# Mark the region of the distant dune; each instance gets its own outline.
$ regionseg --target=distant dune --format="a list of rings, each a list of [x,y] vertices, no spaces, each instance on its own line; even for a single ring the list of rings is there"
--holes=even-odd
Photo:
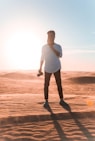
[[[29,72],[10,72],[6,73],[8,72],[5,73],[0,75],[0,77],[8,78],[13,79],[31,79],[35,78],[35,76],[32,71],[31,73]]]
[[[82,84],[88,84],[95,83],[95,77],[93,76],[83,76],[79,77],[75,77],[71,78],[68,79],[75,83]]]
[[[28,93],[32,94],[33,93],[37,94],[39,93],[43,93],[44,79],[44,77],[43,76],[37,77],[37,72],[27,71],[16,71],[14,72],[8,72],[0,73],[0,93],[20,93],[25,94],[23,93]],[[72,94],[84,94],[84,92],[91,95],[94,94],[95,90],[95,73],[91,72],[63,72],[61,73],[62,79],[62,84],[64,93],[67,94],[71,93]],[[55,93],[58,93],[55,81],[54,76],[51,78],[49,90],[51,94]]]

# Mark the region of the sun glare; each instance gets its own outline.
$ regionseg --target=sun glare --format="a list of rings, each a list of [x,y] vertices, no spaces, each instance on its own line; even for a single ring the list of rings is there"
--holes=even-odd
[[[30,32],[18,32],[14,33],[11,37],[9,37],[6,43],[6,53],[8,65],[10,65],[11,68],[16,69],[38,69],[39,65],[40,58],[41,52],[41,42],[39,38],[34,34]]]

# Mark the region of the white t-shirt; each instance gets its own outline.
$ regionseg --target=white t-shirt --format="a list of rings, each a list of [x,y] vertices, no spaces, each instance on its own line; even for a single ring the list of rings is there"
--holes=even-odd
[[[45,61],[45,63],[44,70],[49,73],[53,73],[59,70],[60,68],[61,70],[61,66],[60,59],[59,58],[49,46],[48,44],[47,44],[43,46],[42,49],[42,53],[41,60]],[[55,45],[53,45],[55,49],[59,52],[60,52],[60,57],[62,57],[62,50],[61,46],[55,43],[53,44]]]

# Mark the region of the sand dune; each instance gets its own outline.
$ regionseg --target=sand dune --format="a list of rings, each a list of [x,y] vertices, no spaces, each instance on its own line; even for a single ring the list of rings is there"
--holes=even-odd
[[[31,73],[27,72],[29,73],[25,72],[7,72],[9,73],[4,73],[0,75],[0,77],[12,79],[34,79],[35,77],[35,76],[32,71]]]
[[[65,98],[71,108],[71,111],[68,111],[59,105],[58,100],[58,96],[56,95],[51,95],[50,98],[50,103],[49,101],[50,106],[49,109],[45,109],[42,104],[43,104],[43,100],[42,95],[38,94],[39,95],[33,95],[32,93],[32,96],[29,94],[22,95],[20,94],[16,96],[15,94],[13,95],[8,94],[10,95],[5,94],[7,95],[1,95],[0,97],[0,101],[2,108],[0,108],[0,114],[2,110],[2,114],[0,120],[0,129],[1,127],[0,136],[0,140],[3,141],[24,141],[22,140],[29,141],[81,141],[79,140],[88,141],[94,141],[95,139],[95,128],[94,124],[95,114],[95,109],[94,111],[95,104],[92,106],[87,106],[85,99],[87,99],[89,98],[86,95],[84,100],[84,97],[80,97],[79,101],[77,101],[78,97],[70,95],[69,96]],[[95,98],[94,101],[95,102]]]
[[[0,139],[7,141],[76,141],[74,140],[81,141],[79,140],[88,141],[94,141],[95,137],[95,133],[94,120],[95,117],[90,119],[89,117],[89,123],[85,116],[80,117],[81,113],[78,115],[74,113],[70,114],[64,115],[66,114],[56,115],[46,116],[42,115],[39,119],[35,118],[34,122],[32,119],[34,117],[30,116],[31,117],[27,116],[21,119],[20,117],[18,121],[17,121],[12,124],[8,124],[1,126],[2,130],[1,132]],[[88,115],[88,113],[85,114]],[[94,115],[91,113],[90,113],[90,114]]]
[[[50,89],[49,93],[50,105],[49,109],[45,109],[43,106],[44,99],[43,98],[43,88],[44,76],[38,77],[37,76],[36,72],[23,72],[20,71],[16,72],[8,72],[0,73],[0,141],[81,141],[95,141],[95,128],[94,124],[95,114],[95,73],[89,72],[62,72],[62,83],[64,94],[65,101],[69,104],[71,111],[60,106],[59,103],[59,99],[56,84],[53,76],[50,83],[51,84],[49,88]]]
[[[71,78],[68,79],[75,83],[82,84],[91,84],[95,83],[95,77],[93,76],[83,76],[79,77]]]
[[[43,76],[39,77],[37,77],[37,72],[29,72],[25,71],[27,72],[11,72],[1,73],[0,76],[0,92],[1,94],[8,93],[31,93],[29,94],[36,93],[43,93],[43,88],[44,78]],[[95,89],[95,73],[89,72],[62,72],[62,81],[63,89],[64,93],[69,94],[69,93],[76,94],[82,94],[86,93],[90,95],[94,95]],[[50,83],[50,93],[57,93],[57,89],[54,78],[53,76]],[[38,87],[35,87],[36,86]]]

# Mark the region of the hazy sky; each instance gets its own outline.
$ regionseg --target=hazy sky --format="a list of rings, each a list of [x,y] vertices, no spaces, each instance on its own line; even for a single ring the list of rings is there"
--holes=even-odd
[[[38,62],[38,61],[40,57],[40,52],[42,45],[46,43],[46,32],[50,29],[52,29],[56,31],[56,42],[62,45],[63,53],[63,58],[61,59],[62,63],[62,69],[65,70],[74,70],[95,71],[95,0],[0,0],[0,70],[9,69],[19,69],[21,65],[22,70],[23,69],[34,69],[38,67],[39,67]],[[28,55],[29,58],[27,58],[25,63],[25,57],[26,59]],[[29,45],[32,49],[30,51]],[[37,65],[33,66],[33,63]],[[35,57],[38,56],[38,58]],[[27,51],[28,48],[28,53]]]

